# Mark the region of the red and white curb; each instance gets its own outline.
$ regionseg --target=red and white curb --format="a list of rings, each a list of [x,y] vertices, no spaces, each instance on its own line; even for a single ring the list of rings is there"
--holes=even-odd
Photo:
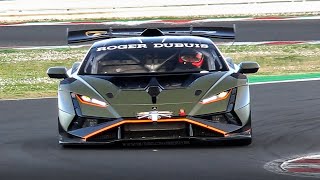
[[[320,178],[320,155],[315,155],[313,156],[309,156],[293,159],[285,162],[281,164],[280,168],[284,170],[285,171],[292,173],[303,173],[314,174],[318,174]]]
[[[289,175],[296,176],[302,176],[307,177],[320,178],[320,154],[314,154],[310,155],[306,155],[298,157],[288,159],[284,159],[276,160],[268,163],[263,167],[266,169],[272,172]]]
[[[245,18],[220,18],[208,19],[190,20],[186,19],[174,20],[146,20],[138,21],[140,20],[134,21],[117,21],[95,22],[46,22],[24,23],[16,23],[0,24],[0,26],[33,26],[52,25],[122,25],[133,26],[147,24],[154,23],[175,24],[188,24],[193,23],[216,22],[230,22],[235,21],[233,22],[244,21],[279,21],[300,20],[305,20],[320,19],[320,16],[316,16],[296,17],[280,17],[272,16],[270,17],[263,17],[249,18],[251,17]]]

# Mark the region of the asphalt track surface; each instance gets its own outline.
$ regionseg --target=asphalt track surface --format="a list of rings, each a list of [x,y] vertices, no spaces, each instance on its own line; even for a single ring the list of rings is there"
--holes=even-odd
[[[147,179],[169,180],[174,179],[215,179],[232,180],[253,179],[257,180],[274,179],[280,180],[289,179],[313,179],[276,174],[263,169],[264,164],[270,161],[295,155],[319,152],[320,148],[319,140],[320,134],[320,99],[319,93],[320,81],[255,85],[251,86],[254,142],[250,146],[244,147],[215,145],[211,146],[158,146],[136,147],[106,147],[72,148],[62,149],[57,142],[57,99],[6,101],[0,101],[0,137],[0,180],[33,179],[93,179],[101,180],[124,179],[138,180]]]
[[[320,22],[319,18],[314,20],[299,20],[277,21],[278,20],[270,21],[249,21],[227,22],[210,22],[198,24],[192,24],[195,27],[198,26],[231,26],[235,23],[237,27],[236,40],[238,42],[249,42],[272,41],[297,41],[320,40]],[[46,26],[40,25],[38,26],[0,26],[0,47],[21,46],[47,46],[66,45],[66,31],[68,27],[71,30],[103,28],[108,28],[111,26],[101,25],[54,25]],[[168,24],[153,23],[136,26],[132,27],[166,27],[171,26]],[[190,26],[191,24],[175,24],[173,26]],[[113,25],[112,28],[123,28],[126,26]]]

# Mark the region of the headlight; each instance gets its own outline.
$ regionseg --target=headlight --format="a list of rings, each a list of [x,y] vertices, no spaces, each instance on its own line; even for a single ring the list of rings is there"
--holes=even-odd
[[[77,94],[75,95],[80,102],[84,104],[95,106],[100,107],[107,107],[108,105],[107,103],[93,98],[87,97],[89,96],[79,95]]]
[[[215,95],[208,98],[203,99],[200,103],[203,104],[207,104],[215,102],[226,99],[230,94],[231,92],[231,88],[230,90],[224,91],[220,93]]]

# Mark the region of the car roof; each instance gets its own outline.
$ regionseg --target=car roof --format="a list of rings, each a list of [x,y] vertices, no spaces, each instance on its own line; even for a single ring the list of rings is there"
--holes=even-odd
[[[107,45],[111,45],[128,44],[148,43],[190,43],[209,44],[213,44],[213,42],[208,38],[193,36],[153,36],[151,37],[137,37],[119,38],[115,38],[104,40],[99,41],[94,43],[92,47],[99,47]]]

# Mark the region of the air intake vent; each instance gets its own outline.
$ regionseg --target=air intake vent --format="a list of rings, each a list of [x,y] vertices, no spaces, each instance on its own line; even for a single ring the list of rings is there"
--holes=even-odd
[[[208,129],[197,126],[193,126],[193,136],[196,137],[222,137],[225,135],[212,131],[213,130],[208,130]]]
[[[148,29],[144,30],[141,34],[141,36],[163,36],[164,35],[162,31],[158,29]]]

